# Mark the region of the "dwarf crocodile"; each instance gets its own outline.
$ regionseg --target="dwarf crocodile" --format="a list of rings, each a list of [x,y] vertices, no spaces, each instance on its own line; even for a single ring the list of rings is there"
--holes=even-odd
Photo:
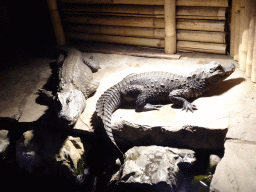
[[[83,57],[81,52],[76,49],[72,48],[67,50],[67,55],[66,59],[64,54],[60,54],[57,63],[58,67],[55,79],[57,79],[57,84],[55,90],[51,92],[44,90],[40,90],[42,93],[53,100],[53,106],[56,113],[61,126],[68,126],[72,125],[76,123],[81,114],[84,110],[86,106],[86,100],[91,94],[95,92],[99,85],[99,81],[93,80],[93,72],[97,72],[100,68],[97,62],[92,58]]]
[[[145,110],[157,109],[160,105],[150,105],[149,103],[161,101],[170,101],[178,105],[183,106],[184,110],[193,112],[193,110],[197,107],[186,100],[189,98],[195,98],[200,96],[208,90],[215,84],[222,81],[232,74],[235,69],[235,65],[231,63],[223,67],[223,66],[215,62],[211,62],[204,65],[193,72],[186,76],[179,75],[166,72],[154,71],[156,72],[146,72],[138,74],[131,74],[127,76],[121,81],[104,92],[98,100],[96,106],[96,113],[101,118],[108,136],[119,151],[121,156],[124,155],[117,145],[113,137],[111,126],[111,117],[113,112],[125,101],[135,101],[135,108],[137,112]]]

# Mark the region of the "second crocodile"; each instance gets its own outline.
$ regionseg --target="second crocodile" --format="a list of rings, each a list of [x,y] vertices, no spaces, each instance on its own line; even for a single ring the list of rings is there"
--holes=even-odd
[[[61,126],[67,126],[74,125],[77,121],[81,114],[84,110],[86,106],[86,100],[89,96],[95,92],[99,85],[99,81],[93,80],[93,74],[91,73],[98,71],[100,68],[97,62],[90,58],[83,57],[81,52],[76,49],[72,48],[67,51],[67,57],[64,56],[64,54],[60,54],[57,63],[58,68],[54,76],[56,84],[53,91],[47,91],[44,89],[40,90],[43,96],[49,98],[53,101],[53,107]]]

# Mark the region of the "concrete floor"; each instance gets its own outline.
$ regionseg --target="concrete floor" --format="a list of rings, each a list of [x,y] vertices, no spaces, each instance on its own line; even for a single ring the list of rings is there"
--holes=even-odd
[[[9,117],[17,119],[20,122],[30,122],[38,120],[44,114],[48,107],[36,102],[38,96],[36,93],[38,89],[43,87],[51,74],[50,63],[54,61],[52,53],[48,56],[40,57],[21,55],[15,60],[15,64],[4,70],[0,71],[0,117]],[[86,126],[85,124],[89,125],[90,119],[87,114],[94,111],[95,103],[97,99],[102,93],[105,90],[122,79],[125,75],[135,71],[139,72],[157,70],[165,70],[179,74],[186,74],[202,64],[205,64],[213,60],[225,65],[231,62],[238,64],[227,55],[220,55],[197,53],[180,53],[182,56],[179,60],[146,58],[112,54],[92,53],[86,53],[87,56],[93,55],[99,61],[101,68],[98,73],[94,74],[95,79],[104,79],[99,88],[93,97],[88,99],[88,106],[85,112],[81,116],[84,122],[78,122],[75,128],[91,131],[90,127]],[[224,122],[228,124],[229,130],[227,136],[230,140],[235,140],[240,142],[247,141],[256,146],[256,128],[254,127],[256,122],[255,114],[256,106],[256,86],[248,79],[244,75],[237,67],[234,73],[227,82],[232,84],[232,86],[226,84],[222,89],[215,89],[218,99],[208,99],[209,106],[214,106],[225,97],[225,102],[221,102],[221,108],[227,110],[228,116]],[[205,105],[199,102],[200,97],[197,102],[198,107]],[[251,165],[251,169],[255,171],[255,165]],[[247,157],[242,157],[245,163]],[[200,99],[204,100],[205,98]]]

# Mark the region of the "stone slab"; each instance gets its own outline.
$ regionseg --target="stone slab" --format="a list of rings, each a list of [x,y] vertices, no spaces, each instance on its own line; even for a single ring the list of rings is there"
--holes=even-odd
[[[101,69],[96,73],[94,74],[94,78],[99,80],[100,84],[95,94],[87,100],[87,107],[80,119],[85,123],[78,122],[76,128],[81,129],[90,129],[90,118],[94,112],[95,107],[97,100],[103,92],[113,85],[119,82],[127,75],[131,73],[139,73],[147,71],[168,71],[177,74],[185,75],[204,64],[214,60],[218,62],[218,59],[205,59],[185,58],[178,60],[156,59],[150,59],[141,57],[137,57],[116,55],[109,55],[93,53],[86,53],[87,56],[94,55],[101,65]],[[162,119],[158,121],[159,124],[168,123],[175,124],[176,122],[183,121],[187,121],[184,119],[189,119],[186,124],[198,124],[198,126],[205,126],[205,124],[213,128],[227,128],[229,115],[229,111],[226,106],[234,104],[229,99],[234,96],[237,90],[231,91],[233,87],[240,83],[242,80],[236,78],[242,78],[237,70],[221,87],[217,87],[208,94],[192,102],[196,104],[199,110],[192,114],[188,113],[180,112],[180,110],[170,109],[169,114],[164,117],[167,121]],[[225,65],[232,61],[231,59],[229,60],[220,60],[219,62]],[[155,118],[155,124],[157,122],[157,118],[163,115],[158,115],[154,111]],[[170,107],[161,109],[164,110],[171,108]],[[88,125],[88,127],[84,126],[84,123]]]
[[[224,156],[221,161],[218,165],[211,184],[211,191],[219,191],[223,192],[228,191],[236,191],[241,192],[248,191],[256,191],[256,186],[255,182],[256,174],[255,169],[256,171],[255,164],[256,156],[254,152],[256,149],[256,117],[255,112],[256,106],[255,97],[256,89],[255,84],[252,83],[247,79],[243,84],[241,91],[237,93],[233,100],[236,100],[232,106],[232,110],[230,114],[229,127],[228,132],[226,136],[225,148],[225,152]]]
[[[225,136],[228,129],[227,119],[229,115],[212,118],[198,115],[196,113],[187,113],[178,109],[172,109],[170,105],[166,105],[158,111],[152,111],[137,113],[134,110],[120,109],[115,112],[112,117],[112,122],[113,132],[116,136],[116,143],[127,146],[132,145],[155,145],[196,149],[218,149],[223,148]],[[202,117],[202,121],[197,123],[196,120],[201,119]]]
[[[112,123],[115,130],[113,131],[117,141],[124,144],[129,142],[134,143],[135,138],[139,141],[151,140],[145,138],[156,138],[151,142],[146,143],[151,145],[158,144],[163,144],[167,140],[173,138],[177,141],[177,136],[182,136],[179,134],[184,134],[188,137],[182,137],[187,139],[186,143],[190,143],[194,148],[212,148],[210,147],[220,148],[216,141],[222,140],[221,145],[223,146],[224,140],[229,124],[229,115],[236,107],[237,100],[236,96],[240,97],[240,93],[244,88],[244,80],[240,71],[236,70],[228,79],[217,86],[201,97],[192,102],[199,108],[194,113],[182,111],[180,108],[173,108],[171,104],[164,105],[160,110],[136,113],[133,106],[126,106],[116,111],[113,115],[113,119]],[[115,55],[108,55],[92,53],[86,53],[87,56],[94,55],[101,65],[101,69],[94,74],[94,78],[99,80],[100,84],[95,94],[87,100],[87,107],[75,127],[76,129],[80,129],[88,131],[93,131],[95,127],[91,126],[92,117],[95,111],[96,102],[102,93],[110,87],[123,79],[127,75],[131,73],[138,73],[148,71],[168,71],[173,73],[185,75],[189,73],[202,65],[214,60],[224,65],[229,63],[233,60],[214,59],[208,58],[183,58],[179,60],[150,59],[138,57]],[[126,131],[118,131],[122,126],[123,122],[127,129]],[[196,142],[193,138],[197,134],[202,142]],[[142,129],[131,129],[131,124],[136,125]],[[150,129],[154,129],[151,134],[148,134]],[[215,131],[215,136],[213,136],[211,131]],[[188,146],[183,143],[181,146],[186,147]],[[186,128],[193,128],[193,131]],[[136,136],[131,134],[136,132]],[[178,135],[172,134],[170,133],[178,133]],[[140,131],[144,129],[149,131]],[[210,137],[210,140],[205,137]]]
[[[255,154],[256,148],[256,142],[247,142],[236,140],[228,140],[225,144],[225,155],[221,161],[218,165],[211,184],[211,188],[210,188],[212,192],[219,192],[217,191],[226,192],[234,191],[239,192],[249,192],[256,191],[256,184],[255,180],[256,176],[256,164],[255,166],[256,158]]]
[[[255,95],[256,93],[256,89],[252,89],[251,91],[246,94],[244,98],[239,101],[244,105],[242,106],[241,106],[239,111],[235,111],[231,112],[230,117],[230,123],[229,130],[227,134],[227,138],[234,139],[242,140],[243,141],[256,142],[256,115],[255,111],[256,107],[256,99]]]

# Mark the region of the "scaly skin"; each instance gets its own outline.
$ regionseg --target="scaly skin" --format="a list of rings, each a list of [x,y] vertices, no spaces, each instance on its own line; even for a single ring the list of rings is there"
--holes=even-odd
[[[59,83],[57,92],[55,96],[55,103],[54,101],[55,110],[61,123],[65,125],[72,125],[77,122],[78,118],[84,110],[86,106],[86,100],[91,94],[95,92],[100,82],[93,80],[92,71],[96,72],[100,67],[93,63],[93,61],[91,58],[87,59],[82,57],[82,55],[80,51],[76,49],[71,49],[68,54],[63,63],[59,68],[58,74],[59,76]],[[64,59],[60,59],[59,63],[60,62]]]
[[[103,93],[97,102],[96,109],[97,114],[102,120],[108,136],[112,142],[117,148],[122,156],[124,155],[117,145],[114,139],[111,126],[111,117],[113,112],[120,106],[123,101],[135,101],[136,103],[135,109],[139,112],[139,111],[156,109],[160,106],[146,105],[148,103],[158,101],[160,102],[169,100],[175,104],[182,106],[184,110],[193,112],[193,110],[197,107],[186,100],[189,98],[195,98],[201,96],[215,84],[222,81],[234,72],[235,68],[234,64],[230,64],[224,67],[212,61],[211,63],[204,65],[187,76],[178,75],[167,72],[147,72],[139,74],[131,74],[126,77],[120,82],[113,86]],[[121,156],[121,160],[123,164],[123,160]]]

